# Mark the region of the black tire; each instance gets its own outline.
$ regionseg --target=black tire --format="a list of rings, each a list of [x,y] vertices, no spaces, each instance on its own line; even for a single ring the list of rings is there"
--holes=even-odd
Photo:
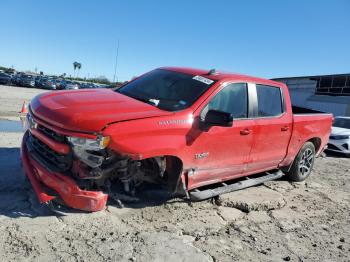
[[[314,164],[315,156],[315,148],[314,144],[310,142],[306,142],[301,149],[293,162],[293,163],[290,169],[287,173],[287,177],[290,181],[301,182],[299,181],[304,181],[310,174],[312,170]]]

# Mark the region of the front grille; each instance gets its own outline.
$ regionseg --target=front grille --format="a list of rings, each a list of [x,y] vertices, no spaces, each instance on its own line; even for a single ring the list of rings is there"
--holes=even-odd
[[[61,154],[53,150],[44,143],[34,136],[30,134],[27,141],[27,147],[30,152],[32,157],[42,165],[49,170],[53,172],[59,172],[63,173],[67,171],[71,168],[72,164],[72,153],[66,154]]]
[[[66,139],[64,135],[58,134],[54,131],[42,125],[38,125],[37,129],[47,136],[56,141],[61,143],[65,143],[66,141]]]

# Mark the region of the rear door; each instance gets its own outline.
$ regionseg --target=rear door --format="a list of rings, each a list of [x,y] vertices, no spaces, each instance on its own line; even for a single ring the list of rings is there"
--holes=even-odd
[[[284,158],[286,154],[292,130],[292,114],[287,114],[284,100],[284,96],[281,88],[272,86],[258,84],[254,85],[256,89],[250,89],[256,92],[252,96],[256,98],[255,101],[251,101],[255,104],[254,121],[254,126],[253,131],[254,135],[252,148],[249,159],[249,163],[245,171],[251,173],[260,172],[276,168]]]

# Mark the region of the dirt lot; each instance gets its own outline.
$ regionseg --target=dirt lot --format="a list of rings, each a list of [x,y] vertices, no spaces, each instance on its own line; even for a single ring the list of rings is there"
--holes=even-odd
[[[177,199],[164,203],[146,202],[140,205],[120,209],[110,204],[105,211],[94,213],[83,213],[72,211],[69,216],[58,217],[49,212],[47,208],[38,204],[36,197],[30,187],[26,186],[20,162],[19,147],[22,134],[1,132],[0,140],[0,261],[192,261],[350,261],[350,159],[333,156],[317,159],[312,176],[305,183],[291,183],[281,180],[225,195],[216,201],[206,201],[193,204]],[[43,90],[0,86],[0,114],[2,118],[15,117],[24,100],[28,100]]]

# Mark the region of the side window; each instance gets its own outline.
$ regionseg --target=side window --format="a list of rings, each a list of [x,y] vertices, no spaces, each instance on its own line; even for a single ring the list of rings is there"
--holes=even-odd
[[[281,92],[280,88],[276,87],[261,85],[256,84],[256,88],[257,92],[258,108],[258,117],[271,117],[280,115],[284,111],[282,105],[283,105],[281,96]]]
[[[234,118],[247,118],[248,114],[248,101],[247,88],[246,84],[242,83],[234,83],[228,85],[221,90],[208,104],[204,109],[201,115],[202,120],[206,113],[210,110],[217,110],[230,113],[232,114]]]

